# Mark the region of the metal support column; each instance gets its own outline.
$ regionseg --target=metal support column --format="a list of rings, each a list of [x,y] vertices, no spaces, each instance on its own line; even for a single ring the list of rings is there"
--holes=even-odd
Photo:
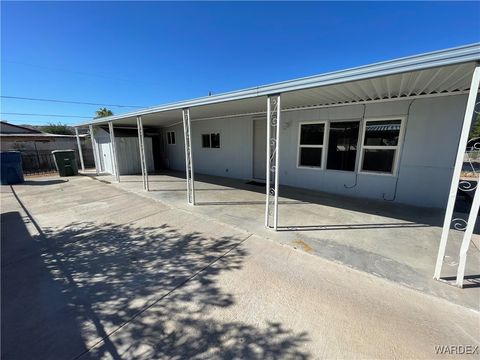
[[[480,207],[480,186],[479,188],[480,180],[480,175],[477,179],[477,183],[474,196],[471,207],[467,222],[467,224],[460,249],[459,258],[459,262],[457,270],[456,285],[461,288],[463,287],[463,283],[465,271],[467,252],[470,244]]]
[[[267,149],[266,172],[266,198],[265,221],[265,227],[277,230],[278,222],[278,198],[279,176],[279,156],[280,134],[280,123],[281,101],[280,93],[276,95],[267,96]]]
[[[113,123],[111,120],[108,124],[109,128],[110,142],[110,146],[112,155],[113,163],[113,169],[116,181],[120,183],[119,167],[118,162],[116,145],[115,138]]]
[[[100,165],[98,157],[98,150],[96,142],[94,135],[93,126],[91,125],[89,125],[89,130],[91,138],[92,148],[93,153],[94,155],[95,171],[97,175],[100,173]]]
[[[186,170],[187,192],[187,201],[189,205],[195,205],[194,175],[194,171],[192,154],[191,137],[191,125],[189,109],[187,108],[182,110],[183,120],[184,133],[185,155]]]
[[[145,191],[149,191],[148,173],[147,168],[145,153],[144,142],[144,136],[142,118],[141,116],[137,116],[137,120],[138,138],[139,142],[140,160],[142,172],[143,188]]]
[[[463,183],[460,179],[461,172],[464,161],[464,157],[470,129],[475,110],[476,100],[479,88],[480,80],[480,66],[476,66],[472,78],[463,124],[458,147],[451,184],[440,243],[439,248],[434,275],[434,279],[440,280],[442,267],[444,259],[450,229],[452,222],[457,224],[455,228],[461,230],[471,227],[472,231],[475,224],[476,216],[479,209],[475,210],[473,204],[468,222],[466,220],[460,219],[466,226],[458,226],[458,219],[452,219],[458,188]],[[466,242],[470,243],[471,238],[471,234],[468,230],[464,235],[464,240],[461,246]],[[463,274],[461,279],[457,278],[457,284],[463,283]],[[469,224],[471,220],[474,224]],[[473,212],[475,216],[471,216]],[[477,193],[474,197],[477,198]],[[458,270],[460,272],[460,266]]]
[[[79,135],[78,128],[75,127],[75,132],[77,143],[78,150],[79,156],[82,172],[86,171],[85,170],[83,155],[80,138]]]

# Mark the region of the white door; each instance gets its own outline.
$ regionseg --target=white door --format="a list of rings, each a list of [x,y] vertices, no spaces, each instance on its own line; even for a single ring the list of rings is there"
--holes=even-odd
[[[113,174],[112,157],[110,143],[109,143],[103,142],[105,143],[99,143],[100,155],[101,171]]]
[[[267,119],[258,119],[253,121],[253,161],[253,179],[264,180],[266,179],[266,149]]]

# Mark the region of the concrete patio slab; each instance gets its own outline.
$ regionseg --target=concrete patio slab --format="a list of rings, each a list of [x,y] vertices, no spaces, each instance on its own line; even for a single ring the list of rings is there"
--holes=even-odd
[[[385,201],[378,201],[341,196],[288,187],[281,187],[279,202],[279,231],[275,232],[264,228],[265,195],[263,186],[250,185],[240,180],[196,174],[196,206],[189,206],[186,202],[186,187],[182,173],[177,172],[149,175],[151,192],[143,192],[140,175],[121,176],[121,183],[114,182],[112,176],[104,175],[96,178],[110,183],[116,187],[159,201],[164,204],[187,210],[230,225],[237,228],[280,243],[289,245],[351,267],[475,309],[480,307],[480,252],[473,242],[468,252],[465,288],[459,289],[433,280],[433,275],[443,219],[443,211],[439,209],[413,207]],[[445,277],[455,276],[458,262],[458,254],[463,232],[452,229],[443,273]],[[480,236],[475,234],[476,241]]]

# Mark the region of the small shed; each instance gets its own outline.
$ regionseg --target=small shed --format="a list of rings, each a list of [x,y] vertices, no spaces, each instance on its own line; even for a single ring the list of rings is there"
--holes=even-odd
[[[118,160],[119,174],[123,175],[138,174],[142,172],[140,163],[139,142],[136,132],[132,132],[127,129],[116,129],[115,142],[117,156]],[[100,172],[114,174],[114,164],[112,146],[109,132],[101,127],[95,129],[94,136],[97,147]],[[145,153],[147,168],[149,172],[153,172],[155,168],[153,154],[153,146],[152,137],[146,136],[144,140],[145,148]]]

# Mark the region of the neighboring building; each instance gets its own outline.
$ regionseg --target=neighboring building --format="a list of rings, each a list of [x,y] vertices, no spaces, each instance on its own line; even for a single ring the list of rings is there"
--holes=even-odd
[[[65,135],[45,133],[37,129],[11,124],[0,120],[0,151],[20,151],[22,155],[23,166],[26,173],[33,172],[53,171],[55,167],[50,151],[57,150],[64,150],[71,149],[76,151],[77,155],[77,161],[79,161],[77,141],[75,135]],[[87,135],[81,135],[80,137],[86,166],[93,167],[94,163],[92,151],[91,142]]]

